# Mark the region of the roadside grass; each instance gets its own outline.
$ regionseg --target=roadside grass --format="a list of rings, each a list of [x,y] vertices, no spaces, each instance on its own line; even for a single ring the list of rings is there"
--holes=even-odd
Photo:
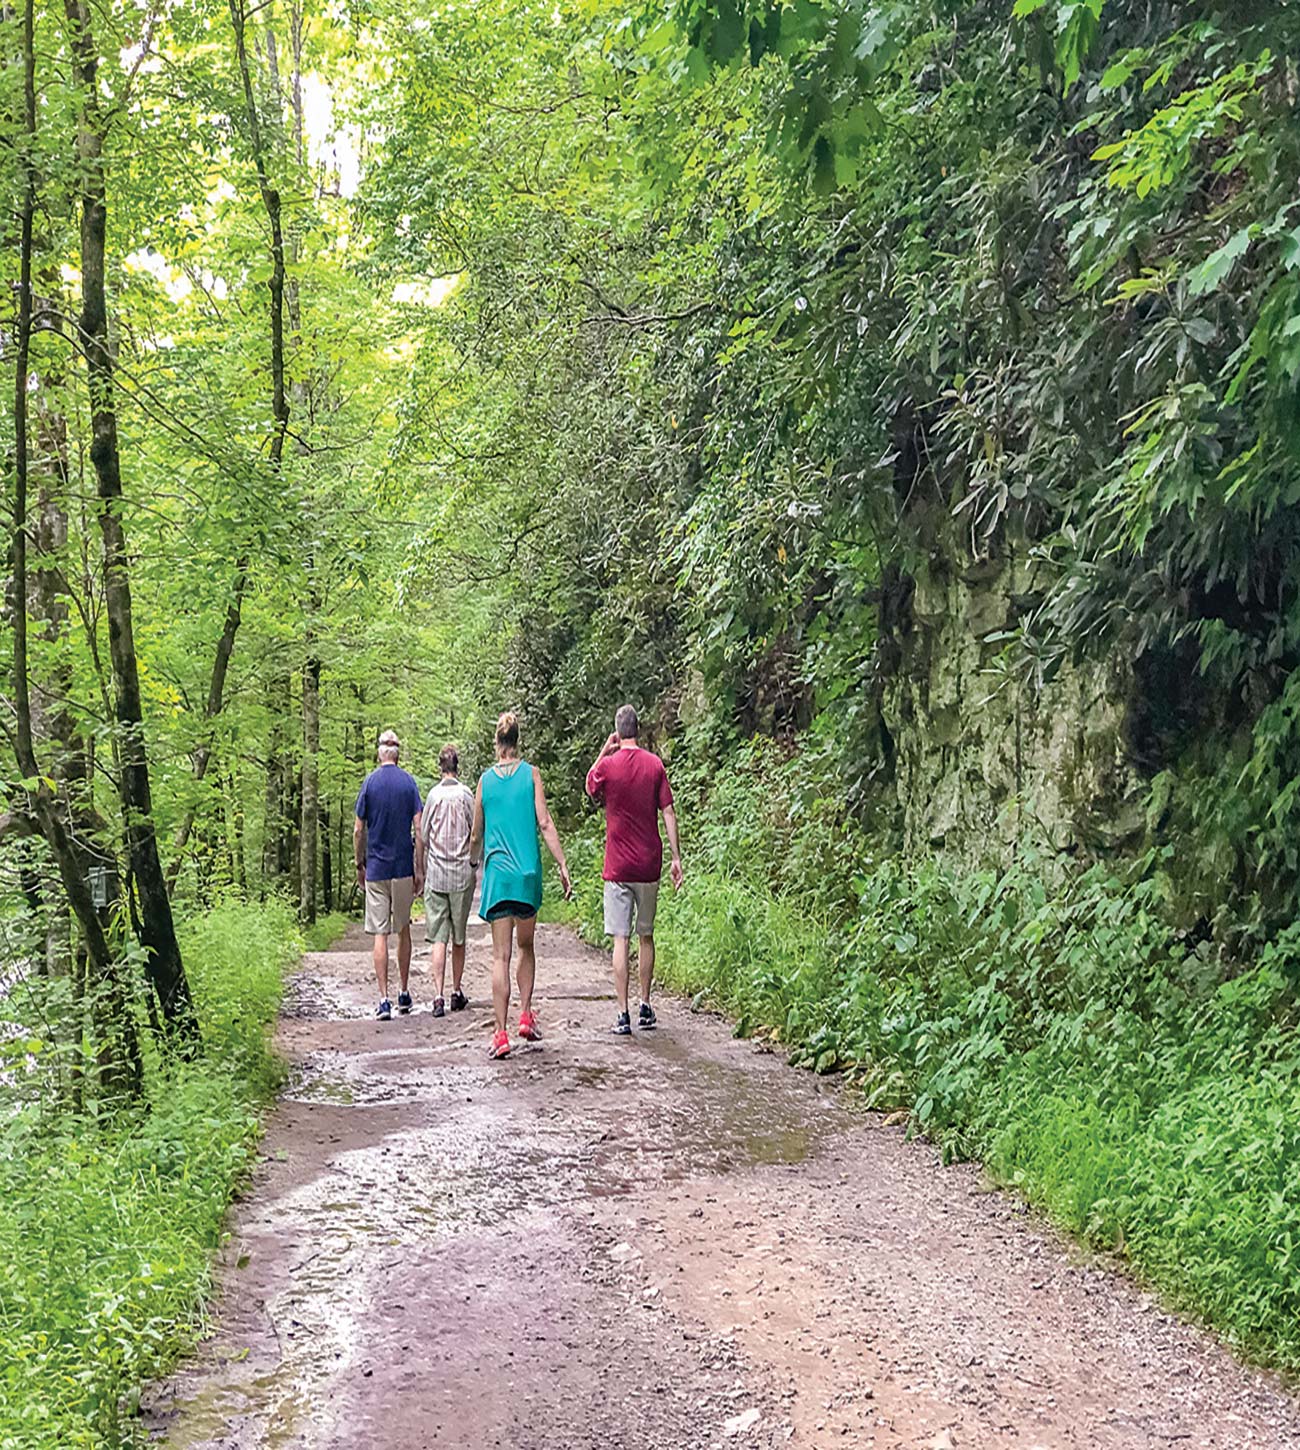
[[[911,1124],[953,1157],[975,1158],[1074,1235],[1121,1256],[1171,1303],[1200,1318],[1251,1358],[1300,1371],[1300,926],[1277,941],[1252,965],[1233,964],[1171,931],[1162,859],[1156,854],[1119,875],[1102,867],[1049,886],[1049,864],[1027,851],[1009,871],[948,872],[934,862],[858,856],[859,872],[830,884],[822,874],[786,872],[787,890],[772,888],[774,857],[761,849],[737,851],[746,824],[730,814],[698,822],[687,856],[687,885],[679,895],[664,887],[657,920],[658,974],[665,984],[729,1013],[739,1036],[762,1031],[786,1044],[792,1061],[821,1072],[844,1071],[875,1107],[907,1110]],[[578,928],[588,940],[601,941],[598,823],[589,822],[565,840],[574,867]],[[785,862],[799,842],[778,841]]]
[[[203,1053],[193,1064],[148,1064],[145,1103],[140,1110],[103,1121],[47,1103],[22,1107],[0,1127],[0,1446],[5,1450],[102,1449],[135,1444],[134,1411],[142,1383],[165,1372],[200,1333],[213,1251],[220,1242],[226,1208],[249,1164],[258,1134],[259,1110],[280,1082],[281,1068],[270,1047],[269,1030],[279,1005],[283,975],[303,947],[291,913],[285,905],[227,903],[184,926],[182,944],[203,1030]]]
[[[348,928],[357,922],[358,918],[343,912],[336,911],[319,917],[315,923],[309,926],[300,928],[305,950],[316,952],[327,950],[344,935]]]

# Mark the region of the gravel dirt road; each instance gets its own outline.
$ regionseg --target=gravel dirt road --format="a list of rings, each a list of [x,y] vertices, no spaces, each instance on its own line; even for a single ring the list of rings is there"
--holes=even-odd
[[[291,988],[279,1037],[293,1076],[268,1125],[262,1162],[233,1216],[211,1335],[192,1364],[149,1397],[145,1423],[171,1449],[305,1447],[320,1450],[661,1450],[874,1447],[1109,1450],[1113,1447],[1300,1448],[1300,1406],[1273,1378],[1242,1367],[1207,1336],[1171,1317],[1110,1267],[1089,1261],[968,1166],[943,1168],[934,1152],[858,1109],[844,1092],[731,1035],[726,1023],[664,999],[657,1033],[614,1039],[606,959],[560,926],[539,929],[538,1007],[545,1040],[490,1063],[487,929],[472,927],[467,1012],[434,1020],[419,948],[412,1016],[374,1023],[367,940],[355,930],[332,951],[307,956]]]

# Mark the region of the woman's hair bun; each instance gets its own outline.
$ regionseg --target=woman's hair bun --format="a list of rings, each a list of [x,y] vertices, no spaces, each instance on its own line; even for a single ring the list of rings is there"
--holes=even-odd
[[[496,739],[499,744],[506,747],[512,747],[517,745],[519,736],[519,720],[516,712],[506,711],[499,716],[496,729]]]

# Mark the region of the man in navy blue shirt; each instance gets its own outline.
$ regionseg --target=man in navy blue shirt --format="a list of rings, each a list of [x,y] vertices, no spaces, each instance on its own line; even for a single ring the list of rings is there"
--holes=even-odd
[[[357,798],[354,831],[354,855],[358,882],[365,890],[365,930],[373,936],[373,963],[381,997],[376,1017],[390,1021],[392,1013],[388,993],[389,935],[398,934],[397,954],[400,980],[398,1010],[405,1015],[413,1004],[408,988],[411,953],[410,915],[413,898],[423,887],[424,864],[421,826],[422,796],[416,781],[397,764],[401,745],[394,731],[386,729],[378,738],[378,767],[368,775]]]

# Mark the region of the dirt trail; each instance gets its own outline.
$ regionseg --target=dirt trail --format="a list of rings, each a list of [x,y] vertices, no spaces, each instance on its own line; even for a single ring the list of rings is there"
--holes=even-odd
[[[424,1450],[692,1450],[696,1447],[1161,1447],[1300,1447],[1300,1408],[1271,1378],[1242,1368],[1207,1337],[1172,1319],[1118,1275],[1088,1263],[968,1167],[942,1168],[935,1154],[859,1110],[833,1087],[731,1037],[726,1024],[665,1000],[659,1033],[614,1039],[605,959],[558,926],[539,929],[539,1006],[545,1041],[496,1064],[486,1060],[488,948],[482,926],[471,935],[468,1012],[434,1020],[422,960],[417,961],[415,1014],[383,1025],[365,1018],[372,999],[366,940],[355,931],[333,951],[308,956],[292,989],[280,1035],[293,1078],[269,1125],[262,1164],[234,1216],[212,1336],[193,1365],[153,1394],[147,1420],[172,1450],[203,1447]]]

